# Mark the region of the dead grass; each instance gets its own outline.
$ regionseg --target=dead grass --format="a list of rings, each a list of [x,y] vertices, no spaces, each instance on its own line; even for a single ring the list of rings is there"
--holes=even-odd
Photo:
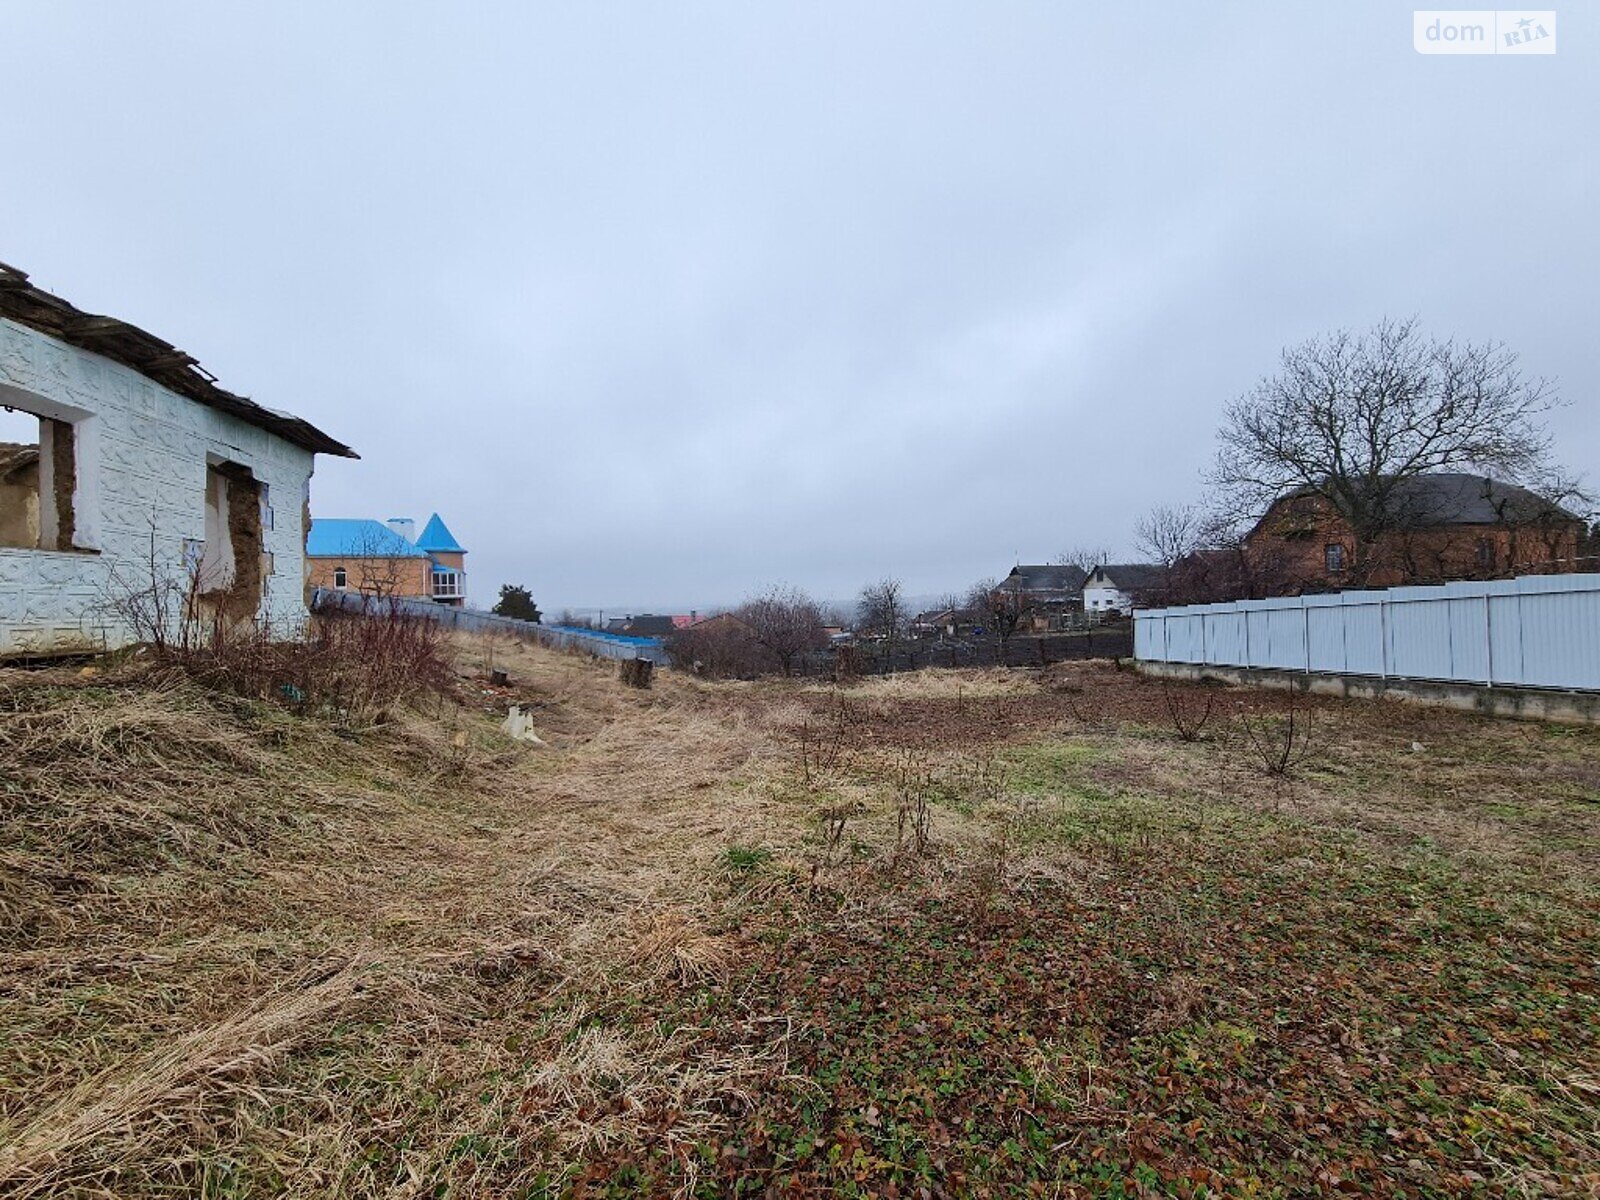
[[[1324,751],[1288,785],[1252,769],[1228,704],[1270,711],[1274,697],[1230,692],[1199,743],[1165,730],[1160,686],[1092,663],[1033,673],[929,671],[834,688],[783,681],[716,684],[665,673],[644,693],[620,687],[609,668],[515,643],[457,639],[453,704],[361,729],[127,668],[98,675],[0,673],[0,1194],[553,1195],[584,1188],[586,1167],[650,1148],[685,1195],[717,1176],[696,1148],[731,1138],[779,1081],[790,1079],[797,1027],[748,1005],[733,1022],[698,1013],[696,997],[728,996],[751,960],[821,912],[866,931],[968,892],[999,913],[1060,893],[1097,905],[1110,877],[1151,856],[1292,866],[1342,853],[1358,866],[1429,854],[1512,882],[1528,905],[1567,906],[1600,883],[1600,740],[1592,730],[1560,731],[1387,706],[1316,704]],[[1175,972],[1150,989],[1149,1009],[1130,1026],[1156,1037],[1195,1021],[1209,1002],[1193,974]],[[896,764],[908,753],[928,776],[927,847],[896,850]],[[825,772],[802,772],[795,730],[838,713],[843,696],[849,733]],[[1170,897],[1163,954],[1204,945],[1212,918]],[[532,714],[543,748],[509,742],[497,725],[512,702]],[[1598,1072],[1592,1058],[1547,1081],[1582,1101]]]

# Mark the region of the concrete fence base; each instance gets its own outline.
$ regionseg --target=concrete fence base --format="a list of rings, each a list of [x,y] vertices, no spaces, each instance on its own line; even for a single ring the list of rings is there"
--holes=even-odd
[[[1357,699],[1390,699],[1512,718],[1569,724],[1600,724],[1600,693],[1371,677],[1357,675],[1316,673],[1142,660],[1132,663],[1139,672],[1154,677],[1193,681],[1208,680]]]

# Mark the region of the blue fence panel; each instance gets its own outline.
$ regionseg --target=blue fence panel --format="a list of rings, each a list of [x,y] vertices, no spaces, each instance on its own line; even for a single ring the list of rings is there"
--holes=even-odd
[[[645,658],[660,665],[666,665],[667,654],[660,639],[633,637],[584,629],[542,625],[472,609],[451,607],[422,599],[374,596],[346,590],[318,588],[313,591],[310,605],[313,611],[335,610],[379,615],[391,611],[434,622],[448,628],[480,633],[497,633],[535,641],[559,649],[574,649],[599,657],[619,660]]]

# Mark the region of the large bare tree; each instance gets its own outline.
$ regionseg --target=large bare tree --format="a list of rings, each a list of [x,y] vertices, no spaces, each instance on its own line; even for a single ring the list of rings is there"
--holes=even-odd
[[[1135,544],[1138,552],[1145,560],[1170,568],[1199,549],[1204,545],[1206,528],[1203,514],[1194,504],[1158,505],[1149,510],[1135,525]]]
[[[1228,407],[1219,436],[1219,452],[1209,478],[1220,500],[1241,524],[1292,489],[1322,496],[1349,525],[1356,538],[1358,562],[1384,535],[1405,525],[1406,481],[1422,474],[1449,470],[1479,472],[1531,484],[1551,471],[1550,440],[1542,418],[1558,402],[1548,381],[1523,375],[1515,353],[1499,343],[1476,344],[1428,337],[1415,319],[1383,321],[1364,333],[1341,331],[1285,350],[1278,370]]]
[[[906,616],[902,585],[896,578],[886,578],[862,588],[857,605],[857,623],[863,632],[884,637],[892,645],[898,639],[906,623]]]
[[[1087,573],[1092,572],[1095,567],[1106,564],[1112,558],[1112,550],[1103,544],[1084,543],[1067,548],[1057,555],[1055,561],[1056,565],[1075,566]]]
[[[744,603],[734,614],[749,627],[751,637],[775,659],[785,675],[791,674],[794,661],[802,652],[827,647],[823,610],[813,599],[797,588],[785,586],[773,586],[759,596]]]
[[[1013,576],[997,583],[992,577],[973,584],[968,593],[967,606],[977,621],[991,630],[997,637],[1000,643],[1002,662],[1009,638],[1013,635],[1027,608],[1027,596],[1019,581]]]

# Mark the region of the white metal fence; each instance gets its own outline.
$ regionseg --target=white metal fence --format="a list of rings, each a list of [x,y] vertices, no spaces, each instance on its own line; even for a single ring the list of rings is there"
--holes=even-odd
[[[1134,653],[1139,660],[1527,687],[1600,690],[1600,574],[1574,574],[1281,598],[1136,611]]]

